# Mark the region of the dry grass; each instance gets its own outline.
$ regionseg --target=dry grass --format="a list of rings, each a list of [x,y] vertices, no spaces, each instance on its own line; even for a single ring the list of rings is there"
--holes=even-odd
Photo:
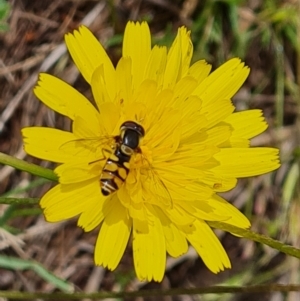
[[[299,10],[297,1],[248,1],[238,5],[238,1],[199,1],[137,0],[111,1],[58,0],[16,0],[11,2],[11,11],[8,19],[9,31],[0,34],[0,151],[36,163],[40,161],[26,156],[22,149],[20,130],[23,126],[36,125],[69,129],[70,122],[49,110],[32,95],[32,88],[41,69],[55,75],[74,85],[79,90],[90,97],[89,88],[74,66],[63,45],[63,36],[83,22],[87,24],[104,45],[108,46],[109,55],[115,63],[120,55],[120,36],[128,19],[135,20],[148,20],[156,41],[166,44],[170,42],[178,26],[184,24],[192,29],[196,58],[205,58],[215,66],[232,56],[240,55],[251,68],[252,72],[247,82],[234,99],[237,109],[259,108],[263,110],[270,126],[268,131],[253,141],[254,145],[267,145],[280,147],[283,164],[277,172],[247,180],[241,180],[237,188],[227,193],[226,198],[244,211],[252,222],[252,229],[298,247],[300,234],[299,217],[300,208],[299,179],[299,143],[300,139],[299,114],[300,109],[299,92],[300,67],[299,52],[299,25],[290,13]],[[24,207],[0,205],[0,256],[9,256],[38,263],[58,277],[66,280],[78,291],[91,292],[101,290],[115,291],[148,288],[190,287],[218,284],[243,285],[266,283],[299,283],[299,261],[289,258],[266,247],[222,233],[220,237],[232,261],[233,269],[217,275],[210,274],[193,250],[181,258],[168,260],[166,276],[161,284],[152,283],[148,284],[137,282],[132,266],[132,253],[129,246],[119,266],[114,273],[93,265],[93,251],[97,230],[87,233],[76,227],[75,220],[53,225],[46,223],[41,215],[27,215]],[[56,291],[55,287],[30,268],[22,270],[5,268],[0,264],[0,290],[40,291],[47,292]],[[0,170],[0,193],[11,196],[25,196],[40,197],[52,184],[34,185],[34,178],[27,174],[3,166]],[[251,295],[202,297],[190,296],[160,298],[164,300],[253,300]],[[256,300],[299,300],[299,295],[294,293],[285,296],[280,294],[256,295]],[[275,14],[281,12],[289,17],[289,21]],[[41,162],[43,166],[52,167],[48,162]]]

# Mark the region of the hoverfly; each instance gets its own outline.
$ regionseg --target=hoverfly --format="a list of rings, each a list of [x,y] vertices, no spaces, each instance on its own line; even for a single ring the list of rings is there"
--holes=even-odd
[[[130,170],[130,160],[134,154],[140,154],[144,167],[142,167],[146,172],[146,177],[142,177],[149,183],[152,183],[150,193],[162,202],[170,206],[172,202],[170,194],[167,188],[144,154],[142,152],[140,145],[140,143],[145,134],[144,128],[135,121],[127,121],[121,124],[119,135],[113,136],[108,136],[84,138],[80,138],[66,143],[62,148],[68,151],[68,147],[72,148],[77,147],[78,142],[83,147],[89,149],[93,152],[97,152],[102,151],[103,157],[88,163],[92,164],[103,161],[101,165],[101,172],[99,180],[101,192],[104,196],[108,196],[119,190],[126,180]],[[87,139],[90,143],[86,144]]]
[[[126,121],[121,125],[120,130],[120,135],[115,137],[116,144],[114,153],[110,155],[105,164],[102,171],[100,178],[101,191],[104,196],[107,196],[118,190],[125,181],[128,175],[129,171],[129,162],[131,158],[134,153],[140,151],[139,146],[141,138],[145,136],[145,132],[142,126],[133,121]]]

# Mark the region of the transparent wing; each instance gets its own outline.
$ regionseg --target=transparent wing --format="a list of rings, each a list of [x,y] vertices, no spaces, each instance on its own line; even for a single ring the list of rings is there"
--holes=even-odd
[[[144,173],[146,176],[147,187],[145,187],[152,196],[160,203],[169,208],[173,208],[173,201],[170,193],[162,178],[159,175],[159,174],[144,155],[141,155],[143,161],[144,161],[143,165]]]
[[[116,147],[118,137],[114,136],[104,136],[100,137],[94,137],[80,138],[69,141],[60,146],[61,151],[71,154],[74,156],[83,157],[92,157],[101,159],[101,158],[105,159],[107,156],[104,155],[105,152],[112,153]]]

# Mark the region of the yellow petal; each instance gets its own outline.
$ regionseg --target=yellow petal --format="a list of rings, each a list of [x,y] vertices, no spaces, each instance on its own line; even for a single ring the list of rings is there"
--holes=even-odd
[[[207,64],[208,63],[204,60],[200,60],[196,62],[189,68],[188,74],[197,80],[198,85],[208,76],[211,70],[211,65]]]
[[[175,177],[170,171],[168,174],[163,176],[159,175],[171,197],[171,199],[179,201],[192,201],[200,199],[205,199],[213,194],[213,188],[208,186],[204,184],[202,180],[186,180],[183,176],[179,176]],[[171,213],[174,214],[174,212]]]
[[[185,236],[178,229],[173,223],[170,223],[169,226],[165,226],[164,229],[165,231],[166,227],[172,234],[174,238],[172,239],[167,239],[166,237],[166,249],[169,255],[176,258],[184,254],[188,251],[188,244]]]
[[[215,195],[205,201],[213,208],[214,208],[216,213],[222,216],[226,216],[230,218],[223,222],[230,224],[237,227],[244,228],[246,228],[245,229],[250,227],[250,223],[248,219],[236,208],[221,197],[215,194]],[[201,202],[199,202],[197,207],[201,208]]]
[[[224,121],[230,124],[233,128],[233,138],[237,137],[249,139],[254,137],[261,133],[267,129],[267,124],[261,110],[245,110],[247,111],[238,112],[234,113],[227,117]]]
[[[165,89],[169,88],[172,89],[176,83],[179,78],[180,71],[181,67],[181,50],[177,42],[175,47],[174,42],[173,44],[174,46],[170,50],[168,54],[167,61],[163,83],[163,88]]]
[[[99,42],[95,37],[90,31],[89,29],[84,26],[80,26],[79,31],[75,30],[73,34],[65,34],[65,41],[68,49],[77,67],[87,82],[91,85],[92,76],[95,69],[101,65],[103,65],[108,93],[111,99],[114,99],[115,92],[115,81],[116,83],[115,71],[112,63],[106,52]]]
[[[162,86],[163,78],[164,76],[167,59],[167,49],[166,47],[162,47],[154,46],[150,54],[150,56],[146,67],[145,74],[145,79],[153,80],[156,81],[159,87]]]
[[[40,205],[43,210],[44,215],[46,220],[50,222],[55,222],[65,220],[80,214],[85,211],[85,208],[88,208],[90,204],[90,201],[94,196],[99,194],[99,183],[96,181],[87,181],[83,182],[69,185],[63,185],[59,184],[47,192],[42,198],[40,202]]]
[[[109,95],[108,87],[109,87],[107,83],[106,75],[104,72],[104,67],[105,66],[101,65],[97,67],[92,75],[91,80],[91,87],[94,99],[99,110],[101,110],[99,108],[103,103],[108,102],[113,102],[115,99],[117,92],[117,88],[113,95]]]
[[[85,232],[88,232],[100,225],[100,224],[103,220],[105,216],[105,212],[110,210],[111,208],[111,199],[112,198],[103,196],[101,192],[100,191],[100,185],[99,188],[99,193],[92,198],[91,197],[89,205],[80,216],[78,220],[77,225],[82,228]],[[109,210],[106,210],[108,206]]]
[[[199,201],[191,202],[186,202],[181,204],[182,207],[186,210],[187,214],[189,214],[199,219],[207,221],[221,221],[226,222],[231,217],[228,215],[220,214],[218,211],[213,208],[207,200],[203,201],[204,200],[197,200]]]
[[[131,101],[132,93],[132,80],[133,80],[131,72],[132,70],[132,61],[131,57],[124,57],[126,58],[121,58],[117,65],[116,72],[118,80],[117,83],[118,98],[122,101],[124,101],[127,103]]]
[[[187,231],[186,234],[187,239],[196,250],[202,259],[205,264],[213,273],[217,273],[224,270],[226,268],[231,268],[230,261],[223,247],[218,239],[214,233],[211,229],[205,222],[200,220],[196,220],[192,225],[193,231]]]
[[[137,122],[142,124],[147,134],[150,126],[153,122],[152,116],[150,113],[152,108],[156,107],[154,103],[158,88],[157,83],[153,80],[144,80],[137,90],[134,91],[133,97],[134,101],[130,104],[124,103],[124,114],[130,118],[134,118],[131,120],[136,120]]]
[[[176,83],[179,79],[187,74],[193,52],[193,46],[190,39],[190,32],[184,27],[178,28],[178,33],[168,53],[163,88],[173,88]]]
[[[84,140],[96,138],[100,137],[106,133],[103,126],[102,119],[100,122],[101,115],[98,115],[99,119],[98,120],[98,126],[90,127],[90,122],[80,116],[76,116],[73,121],[72,126],[72,131],[76,138],[82,138],[82,140]]]
[[[141,281],[146,280],[150,281],[152,280],[157,281],[161,281],[163,277],[165,269],[166,259],[166,250],[164,234],[160,220],[150,207],[149,205],[147,214],[148,218],[148,223],[149,233],[143,233],[139,232],[135,229],[135,225],[133,223],[133,248],[134,264],[137,276]]]
[[[206,151],[206,156],[208,155],[208,151],[210,150],[212,155],[218,151],[218,147],[228,142],[232,135],[232,129],[230,125],[221,122],[217,125],[209,129],[203,129],[200,131],[193,134],[182,141],[182,147],[181,147],[184,151],[193,153],[193,156],[199,156],[199,148],[204,149],[200,152]],[[208,157],[206,158],[211,158],[211,155]],[[194,147],[195,149],[197,151],[194,151]],[[205,158],[205,156],[201,157]]]
[[[110,270],[114,270],[118,265],[126,247],[131,231],[131,220],[127,214],[127,210],[117,199],[113,199],[110,201],[114,202],[113,210],[105,217],[102,225],[100,231],[96,244],[94,256],[96,265],[101,265],[110,269]]]
[[[215,102],[218,98],[229,99],[237,92],[246,79],[249,73],[249,68],[244,66],[244,63],[241,63],[240,59],[235,58],[228,61],[209,75],[206,79],[203,80],[193,93],[193,94],[197,95],[202,99],[205,107],[207,102]]]
[[[181,54],[182,52],[181,59],[182,59],[181,66],[181,71],[180,78],[186,75],[189,69],[191,60],[193,55],[193,45],[190,38],[190,31],[189,31],[184,27],[180,27],[178,31],[180,36],[179,39],[179,43],[181,43],[180,48],[181,46]]]
[[[228,148],[220,149],[220,152],[214,155],[215,159],[220,162],[220,165],[214,168],[213,167],[213,172],[219,173],[226,177],[232,177],[236,178],[247,177],[258,175],[272,171],[278,168],[280,165],[278,157],[279,149],[270,148],[266,148],[261,147],[257,148]]]
[[[173,257],[177,257],[182,255],[186,253],[188,249],[188,246],[187,241],[184,235],[179,230],[176,225],[175,226],[159,207],[154,207],[157,214],[161,222],[166,241],[166,249],[169,254]]]
[[[203,176],[201,180],[201,181],[209,187],[215,192],[224,192],[232,189],[236,186],[237,182],[237,179],[235,178],[224,176],[223,174],[214,172],[209,168],[205,168],[205,163],[203,167],[202,168],[206,171],[203,171]]]
[[[89,164],[88,161],[80,162],[76,161],[78,162],[71,161],[71,162],[66,163],[59,166],[55,169],[55,173],[57,174],[59,178],[59,182],[62,184],[69,184],[76,183],[88,180],[95,178],[100,178],[101,169],[100,168],[96,169],[93,165]]]
[[[204,114],[201,113],[201,111],[202,101],[197,96],[191,95],[188,99],[190,107],[189,111],[185,109],[185,113],[186,113],[183,119],[182,120],[180,132],[181,132],[181,139],[183,143],[190,140],[188,139],[191,137],[193,137],[198,135],[202,128],[206,128],[205,127],[208,122]],[[194,109],[193,113],[192,111],[192,106]],[[198,141],[197,138],[196,141]]]
[[[177,150],[167,162],[169,164],[162,163],[162,167],[166,166],[166,168],[170,167],[178,170],[178,172],[182,173],[181,168],[186,169],[184,168],[197,167],[202,166],[204,162],[210,159],[214,154],[218,152],[218,148],[210,143],[209,135],[205,135],[204,139],[208,138],[208,142],[206,146],[206,141],[198,143],[187,143],[179,146]],[[196,172],[188,171],[193,173],[192,178],[196,180],[202,174],[198,168]],[[187,175],[187,170],[183,172],[185,173],[185,177],[189,178],[189,172]],[[202,136],[199,132],[198,141],[201,141]],[[198,177],[195,174],[195,172],[198,173]],[[224,134],[226,138],[226,130]],[[175,165],[175,168],[171,167]]]
[[[66,143],[75,139],[74,135],[71,133],[63,131],[57,129],[41,127],[30,127],[26,128],[22,128],[22,132],[24,144],[24,148],[27,153],[38,158],[58,163],[62,163],[74,159],[73,154],[62,151],[61,147]]]
[[[179,109],[179,108],[183,110],[183,115],[186,115],[186,112],[184,110],[189,109],[190,105],[188,102],[188,98],[189,98],[191,93],[195,88],[197,85],[197,81],[191,76],[186,76],[182,78],[175,84],[174,91],[174,98],[172,106],[175,108]],[[196,107],[196,109],[200,109],[200,107]]]
[[[120,118],[120,114],[121,114],[119,107],[115,104],[111,102],[105,102],[107,103],[102,103],[99,107],[100,113],[100,117],[102,122],[102,126],[104,126],[105,130],[108,135],[111,135],[116,134],[115,130],[117,130],[119,135],[119,131],[120,123],[119,125],[117,124]]]
[[[208,102],[203,107],[203,103],[199,97],[195,95],[191,95],[185,102],[187,106],[183,111],[186,114],[182,120],[181,131],[181,139],[185,141],[191,141],[195,139],[198,141],[199,133],[202,129],[206,130],[216,125],[221,122],[227,117],[233,113],[234,109],[231,100],[227,99],[217,99],[213,102]],[[190,139],[191,135],[194,139]]]
[[[88,122],[90,128],[96,128],[99,124],[98,113],[91,103],[81,94],[75,89],[63,81],[55,77],[45,73],[41,73],[37,85],[34,89],[34,94],[46,105],[55,111],[70,118],[70,119],[74,120],[76,116],[80,116],[82,118]]]
[[[150,56],[151,48],[151,37],[149,28],[147,22],[138,23],[140,22],[128,22],[125,29],[123,45],[123,57],[127,57],[131,58],[132,66],[132,72],[133,85],[136,89],[145,78],[145,69]]]
[[[224,120],[227,117],[231,115],[235,108],[232,103],[230,99],[225,99],[219,98],[215,100],[210,102],[204,103],[205,102],[202,103],[201,114],[205,115],[205,117],[207,121],[202,125],[200,124],[198,125],[200,129],[204,127],[209,128]]]
[[[148,139],[152,141],[147,142],[147,146],[153,151],[153,156],[154,158],[163,150],[165,153],[167,149],[171,149],[175,151],[176,147],[179,142],[179,135],[176,135],[176,131],[173,136],[173,129],[178,127],[180,123],[180,112],[173,110],[175,111],[170,111],[166,118],[162,120],[158,123],[152,126],[146,134]]]
[[[174,208],[165,210],[165,213],[172,222],[176,225],[185,226],[191,224],[195,221],[195,217],[187,213],[181,206],[177,204],[173,204],[173,207]]]
[[[165,89],[167,90],[163,90],[153,97],[151,102],[147,103],[148,113],[148,118],[151,124],[150,129],[147,130],[145,139],[149,137],[149,131],[151,130],[152,126],[156,126],[162,118],[164,116],[164,120],[166,119],[164,115],[164,114],[170,110],[166,110],[166,106],[167,108],[172,105],[173,95],[173,91],[169,89]],[[151,91],[155,92],[157,87],[158,86],[152,86],[153,90]],[[176,110],[172,110],[172,112],[174,111]]]
[[[232,130],[230,126],[228,125],[218,125],[220,126],[216,126],[204,132],[206,137],[203,139],[202,143],[206,145],[216,146],[220,145],[226,141],[230,138],[232,134]]]

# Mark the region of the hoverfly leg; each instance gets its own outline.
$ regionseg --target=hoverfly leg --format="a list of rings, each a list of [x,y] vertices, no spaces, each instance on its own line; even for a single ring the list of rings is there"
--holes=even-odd
[[[96,160],[89,162],[89,164],[91,164],[106,160],[107,160],[109,156],[105,155],[105,151],[106,152],[110,155],[113,154],[112,150],[111,150],[107,148],[103,147],[101,150],[102,154],[102,157]]]

